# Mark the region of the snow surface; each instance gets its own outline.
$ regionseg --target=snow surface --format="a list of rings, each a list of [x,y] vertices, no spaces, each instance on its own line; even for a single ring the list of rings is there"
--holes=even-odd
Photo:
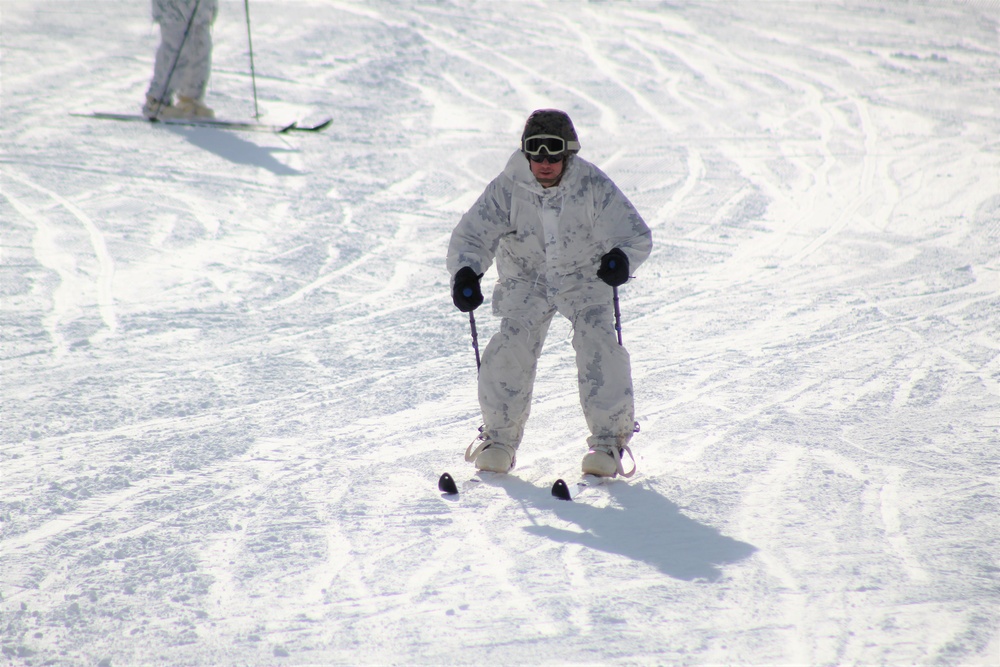
[[[1000,415],[1000,3],[990,2],[563,2],[254,0],[250,5],[259,108],[268,122],[335,120],[325,134],[285,136],[90,120],[70,112],[138,112],[159,38],[145,1],[4,0],[2,20],[2,478],[0,482],[0,641],[5,662],[28,665],[512,664],[1000,665],[1000,523],[998,517]],[[534,411],[512,476],[476,482],[461,455],[479,425],[469,322],[450,303],[443,257],[451,228],[514,149],[526,114],[551,105],[572,113],[587,156],[616,180],[654,228],[655,253],[622,290],[623,334],[632,357],[641,432],[633,441],[640,473],[562,502],[548,495],[557,476],[576,484],[587,429],[579,410],[568,326],[554,323],[536,385]],[[215,68],[208,100],[224,118],[254,115],[243,2],[224,0],[216,30]],[[458,500],[441,497],[435,481],[447,469],[466,491]],[[498,325],[485,307],[477,312],[481,345]]]

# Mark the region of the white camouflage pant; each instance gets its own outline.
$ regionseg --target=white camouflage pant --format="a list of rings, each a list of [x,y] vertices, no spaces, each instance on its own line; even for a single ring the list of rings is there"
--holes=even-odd
[[[161,41],[156,54],[153,76],[147,94],[159,100],[169,101],[174,92],[182,96],[201,100],[205,96],[211,69],[212,44],[211,27],[219,10],[217,0],[153,0],[153,18],[160,25]]]
[[[566,314],[573,326],[573,346],[575,350],[580,400],[591,435],[586,442],[590,445],[625,445],[632,436],[634,427],[634,405],[629,354],[617,343],[612,304],[597,304]],[[478,385],[486,437],[515,448],[519,446],[528,417],[538,361],[548,329],[557,308],[550,307],[530,318],[502,317],[499,332],[492,337],[483,354]]]

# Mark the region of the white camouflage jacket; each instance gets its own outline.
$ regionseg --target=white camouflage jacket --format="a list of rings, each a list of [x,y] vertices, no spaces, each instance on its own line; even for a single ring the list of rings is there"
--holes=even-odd
[[[484,273],[496,258],[499,279],[493,295],[493,311],[502,316],[528,317],[550,304],[563,310],[563,302],[574,312],[591,303],[610,301],[612,290],[596,276],[602,255],[618,247],[628,256],[631,273],[647,258],[651,250],[651,232],[632,204],[607,175],[594,165],[575,155],[569,158],[559,185],[546,189],[537,182],[524,155],[517,150],[511,157],[502,173],[490,183],[474,205],[462,218],[451,236],[447,258],[447,267],[452,278],[461,267],[469,266],[478,274]]]

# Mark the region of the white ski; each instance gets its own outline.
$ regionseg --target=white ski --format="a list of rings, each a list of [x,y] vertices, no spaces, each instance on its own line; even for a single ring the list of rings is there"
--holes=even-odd
[[[284,125],[261,123],[253,121],[234,121],[222,119],[197,118],[183,119],[157,119],[151,120],[140,114],[128,114],[101,112],[72,113],[73,116],[108,120],[132,122],[142,122],[153,124],[204,127],[228,130],[237,130],[278,133],[301,132],[318,132],[327,128],[332,122],[332,118],[315,125],[307,126],[300,126],[297,121]]]

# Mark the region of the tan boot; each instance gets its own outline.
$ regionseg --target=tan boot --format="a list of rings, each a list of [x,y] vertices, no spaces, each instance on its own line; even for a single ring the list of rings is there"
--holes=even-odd
[[[618,463],[614,455],[602,448],[595,448],[587,453],[584,457],[582,463],[582,473],[603,477],[615,477],[618,472]]]
[[[516,465],[516,450],[504,444],[495,442],[488,439],[477,439],[480,444],[476,447],[476,440],[466,449],[465,461],[473,462],[477,469],[483,471],[501,473],[506,473]]]
[[[603,477],[616,477],[620,475],[627,478],[633,476],[636,470],[634,457],[628,445],[617,446],[613,445],[599,445],[593,447],[584,457],[582,463],[582,473]],[[626,471],[623,466],[622,459],[626,452],[632,460],[632,466],[630,471]]]
[[[147,95],[145,103],[142,108],[142,115],[151,120],[158,118],[170,118],[174,109],[169,99],[163,100],[159,100],[151,95]]]
[[[205,105],[202,101],[197,99],[183,96],[178,96],[178,100],[175,106],[179,117],[184,118],[215,118],[214,110]]]

